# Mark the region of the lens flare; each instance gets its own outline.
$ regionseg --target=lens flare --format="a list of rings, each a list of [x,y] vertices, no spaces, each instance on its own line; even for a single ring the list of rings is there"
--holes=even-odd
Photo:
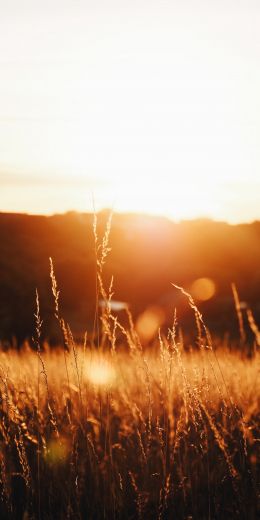
[[[51,440],[47,446],[47,450],[45,455],[46,461],[48,464],[53,465],[59,465],[63,464],[66,460],[67,456],[69,452],[69,447],[67,442],[65,439],[57,440],[53,440],[55,439]]]
[[[164,321],[165,317],[163,310],[157,306],[151,306],[146,309],[138,318],[136,324],[136,328],[137,332],[141,339],[145,341],[149,341],[153,338]]]
[[[193,282],[190,291],[195,300],[204,301],[211,299],[214,295],[216,291],[216,286],[213,280],[209,278],[199,278]]]
[[[93,360],[90,364],[87,370],[87,379],[95,385],[100,386],[104,385],[105,386],[113,384],[115,382],[116,376],[115,370],[111,364],[107,360],[103,359],[99,359],[97,360]]]

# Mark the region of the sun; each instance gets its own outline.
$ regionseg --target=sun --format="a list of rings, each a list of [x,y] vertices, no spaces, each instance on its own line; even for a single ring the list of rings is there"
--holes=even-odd
[[[114,211],[144,213],[154,215],[166,216],[175,220],[198,218],[199,217],[211,217],[213,208],[217,212],[218,208],[212,192],[212,187],[206,182],[193,181],[192,175],[183,177],[172,174],[160,175],[136,174],[134,173],[130,175],[122,175],[120,179],[117,177],[111,180],[105,195],[107,207],[113,207]]]

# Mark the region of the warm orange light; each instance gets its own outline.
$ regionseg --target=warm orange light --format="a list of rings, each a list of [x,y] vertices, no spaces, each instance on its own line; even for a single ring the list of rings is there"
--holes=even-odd
[[[90,366],[88,367],[87,374],[87,379],[95,385],[111,385],[114,381],[116,376],[115,371],[111,364],[104,359],[99,359],[91,362]]]
[[[136,329],[138,334],[142,340],[148,341],[153,338],[164,321],[165,318],[163,310],[157,306],[151,306],[146,309],[138,318],[136,324]]]
[[[196,300],[202,301],[206,301],[212,298],[216,292],[216,288],[215,284],[213,280],[209,278],[199,278],[192,283],[191,290],[191,294],[194,298]]]

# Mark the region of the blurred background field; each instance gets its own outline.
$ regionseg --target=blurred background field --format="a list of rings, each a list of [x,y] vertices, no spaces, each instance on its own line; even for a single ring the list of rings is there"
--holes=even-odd
[[[151,314],[155,324],[154,334],[159,326],[165,329],[171,324],[173,311],[176,306],[187,334],[191,332],[191,342],[194,338],[192,331],[194,320],[192,313],[171,283],[182,286],[191,293],[207,318],[207,322],[213,334],[237,339],[237,320],[231,288],[232,281],[236,284],[242,304],[242,313],[246,319],[246,308],[250,307],[258,323],[260,318],[259,294],[260,280],[260,223],[233,225],[208,220],[186,221],[175,223],[167,219],[134,214],[124,215],[114,214],[110,237],[111,252],[107,259],[103,276],[108,285],[114,276],[114,300],[128,304],[136,321],[141,317],[147,320]],[[0,339],[21,342],[33,335],[32,319],[36,286],[39,291],[44,322],[43,335],[52,343],[59,343],[60,338],[54,318],[49,279],[49,257],[53,258],[57,280],[61,288],[61,304],[65,319],[71,323],[74,333],[81,335],[92,326],[96,304],[95,272],[96,268],[93,234],[93,215],[74,213],[49,217],[0,213]],[[102,235],[109,213],[105,211],[98,215],[98,233]],[[121,315],[120,304],[115,312]],[[252,339],[249,327],[246,334]]]

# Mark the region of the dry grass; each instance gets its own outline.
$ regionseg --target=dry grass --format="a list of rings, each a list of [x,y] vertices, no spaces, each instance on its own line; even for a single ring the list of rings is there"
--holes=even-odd
[[[17,352],[9,351],[0,355],[1,424],[1,518],[23,518],[21,513],[26,511],[29,518],[192,518],[255,518],[257,417],[258,403],[257,372],[258,358],[247,360],[226,351],[218,351],[218,364],[209,349],[186,354],[179,343],[161,339],[157,351],[145,352],[138,350],[120,353],[121,344],[115,351],[98,352],[89,345],[83,350],[75,345],[77,364],[73,349],[66,353],[66,367],[63,350],[50,351],[46,346],[39,365],[38,353],[28,349]]]
[[[130,312],[126,309],[130,326],[124,328],[111,313],[112,281],[107,291],[103,284],[102,272],[108,249],[109,222],[103,241],[99,243],[95,228],[95,243],[97,258],[97,302],[100,296],[106,303],[100,317],[97,312],[94,327],[94,340],[85,338],[84,345],[76,343],[69,327],[60,316],[59,295],[52,261],[51,275],[56,317],[62,331],[63,345],[54,351],[41,343],[41,320],[38,294],[36,298],[35,337],[33,349],[26,345],[21,351],[0,352],[0,515],[1,519],[166,519],[255,519],[257,514],[257,464],[259,355],[255,353],[250,360],[221,347],[216,351],[204,322],[191,297],[183,291],[194,311],[198,330],[198,342],[194,349],[186,353],[175,315],[172,329],[164,337],[160,332],[153,346],[144,350],[136,333]]]

